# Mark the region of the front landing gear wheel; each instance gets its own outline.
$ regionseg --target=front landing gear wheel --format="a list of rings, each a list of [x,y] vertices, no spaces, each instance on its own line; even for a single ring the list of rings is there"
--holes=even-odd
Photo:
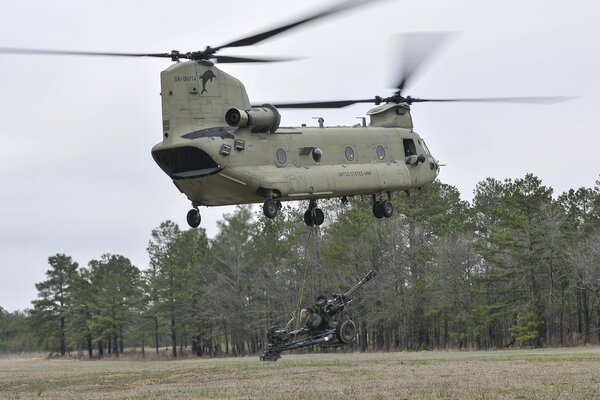
[[[385,200],[380,202],[380,211],[383,216],[387,218],[391,217],[393,214],[393,205],[390,200]]]
[[[306,225],[310,227],[314,226],[314,220],[312,214],[312,210],[307,210],[304,214],[304,221]]]
[[[194,208],[188,211],[186,218],[188,223],[190,227],[195,228],[196,228],[200,225],[201,221],[201,216],[198,209]]]
[[[375,217],[379,219],[384,217],[381,209],[381,203],[382,202],[378,201],[373,204],[373,213]]]
[[[273,199],[268,199],[264,202],[263,207],[263,212],[266,217],[270,219],[272,219],[276,217],[279,209],[280,209],[280,203],[272,200]]]
[[[338,339],[341,343],[346,344],[353,342],[356,338],[357,330],[355,323],[349,319],[345,319],[340,322],[336,328],[336,335]]]
[[[376,201],[373,205],[373,213],[375,217],[379,219],[384,217],[387,218],[391,217],[393,214],[393,204],[388,200],[383,200],[379,201]]]
[[[319,208],[314,208],[310,209],[310,207],[304,214],[304,221],[306,225],[310,227],[315,226],[319,226],[323,224],[324,220],[324,212]]]
[[[324,220],[324,213],[320,208],[316,208],[315,210],[314,208],[314,220],[316,225],[319,226],[323,224]]]

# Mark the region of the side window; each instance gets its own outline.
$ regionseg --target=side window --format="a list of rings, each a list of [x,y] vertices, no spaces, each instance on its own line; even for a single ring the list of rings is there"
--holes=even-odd
[[[349,146],[345,148],[345,154],[348,161],[353,161],[354,159],[354,150],[352,149],[353,148]]]
[[[405,155],[406,157],[417,154],[416,149],[415,143],[414,143],[413,139],[404,139],[403,142],[404,149]]]
[[[287,160],[287,156],[285,150],[284,150],[281,148],[279,148],[276,153],[276,157],[277,161],[281,164],[285,164],[285,163]]]

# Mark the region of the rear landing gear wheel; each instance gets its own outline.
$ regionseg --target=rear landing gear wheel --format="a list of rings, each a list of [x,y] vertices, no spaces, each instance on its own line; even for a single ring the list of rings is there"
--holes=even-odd
[[[186,218],[189,226],[193,228],[197,228],[200,225],[201,221],[201,216],[198,209],[197,208],[193,208],[188,211]]]
[[[272,219],[276,217],[280,208],[281,208],[280,203],[277,201],[273,201],[272,199],[268,199],[264,202],[263,207],[263,212],[266,217],[270,219]]]

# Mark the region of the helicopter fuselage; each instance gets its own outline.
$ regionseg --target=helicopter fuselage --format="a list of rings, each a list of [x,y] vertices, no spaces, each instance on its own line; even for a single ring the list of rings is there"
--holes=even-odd
[[[407,163],[405,144],[410,143],[419,154],[427,154],[422,141],[416,133],[400,128],[306,128],[279,128],[275,133],[252,133],[249,128],[220,127],[204,133],[199,132],[169,146],[159,145],[154,150],[155,158],[162,166],[170,162],[167,172],[181,192],[198,205],[213,206],[263,202],[269,196],[282,201],[335,197],[401,191],[419,187],[434,180],[438,171],[433,159],[418,163]]]
[[[396,104],[381,106],[369,112],[372,126],[340,127],[303,127],[291,128],[279,127],[279,114],[274,106],[266,105],[256,108],[250,106],[246,92],[241,82],[208,63],[184,62],[175,64],[162,73],[163,141],[154,146],[151,153],[157,163],[194,205],[215,206],[264,202],[268,199],[283,201],[337,197],[368,194],[377,195],[416,188],[434,181],[439,171],[439,166],[418,134],[413,131],[408,105]]]

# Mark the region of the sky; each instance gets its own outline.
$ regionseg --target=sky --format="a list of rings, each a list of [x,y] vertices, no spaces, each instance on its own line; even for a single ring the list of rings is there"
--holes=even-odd
[[[593,187],[599,178],[600,120],[600,3],[590,0],[507,0],[494,2],[471,0],[387,0],[314,22],[249,48],[223,50],[222,55],[293,57],[296,61],[258,65],[226,64],[220,68],[244,82],[252,103],[333,100],[390,96],[401,67],[398,34],[414,32],[453,32],[452,39],[419,71],[403,94],[431,98],[541,96],[577,96],[574,100],[552,105],[437,103],[413,104],[412,112],[415,129],[443,165],[439,179],[458,188],[464,200],[471,201],[476,184],[490,176],[497,179],[520,178],[531,172],[559,194],[572,188]],[[187,229],[185,215],[191,204],[152,160],[150,149],[162,139],[159,73],[172,63],[168,59],[0,55],[0,306],[9,311],[28,309],[37,295],[35,283],[44,280],[49,256],[64,252],[83,266],[105,253],[125,255],[142,270],[148,266],[147,246],[152,230],[168,219]],[[0,1],[0,47],[11,47],[122,52],[188,52],[218,45],[289,22],[338,2],[321,0],[248,2],[239,0],[207,1],[104,0]],[[282,110],[282,126],[317,125],[313,117],[324,117],[326,126],[352,125],[371,108],[366,103],[337,110]],[[218,232],[217,222],[233,207],[201,208],[202,226],[211,238]]]

